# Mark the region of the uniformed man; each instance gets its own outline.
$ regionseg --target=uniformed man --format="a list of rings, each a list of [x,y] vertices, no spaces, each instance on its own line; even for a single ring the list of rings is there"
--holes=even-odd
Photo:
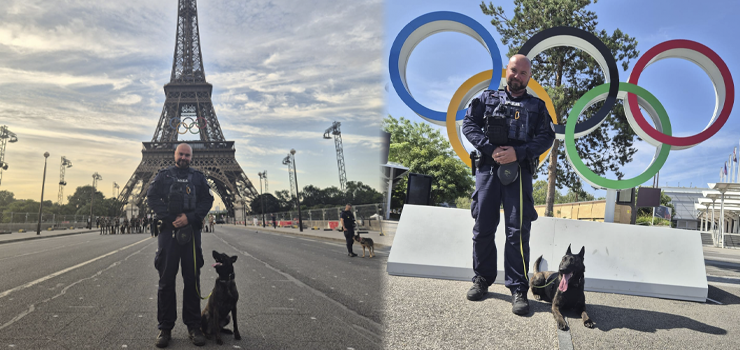
[[[159,273],[158,304],[158,326],[160,330],[155,346],[166,347],[171,337],[171,332],[177,318],[176,295],[175,291],[178,268],[182,264],[183,289],[182,321],[188,328],[189,336],[194,344],[200,346],[205,344],[205,338],[200,329],[201,321],[199,271],[204,263],[201,247],[201,230],[202,222],[212,206],[213,198],[209,192],[209,187],[204,174],[189,167],[192,156],[192,147],[184,143],[177,146],[174,156],[176,165],[160,171],[151,184],[147,193],[148,206],[156,213],[156,217],[163,222],[158,237],[158,249],[155,259],[155,266]]]
[[[506,88],[498,91],[487,90],[472,102],[467,111],[463,124],[463,133],[480,154],[477,160],[476,188],[472,196],[471,212],[475,222],[473,230],[473,267],[475,274],[473,285],[467,293],[468,300],[481,300],[497,277],[497,253],[494,238],[500,219],[500,208],[503,203],[506,241],[504,252],[505,285],[512,293],[513,314],[524,315],[530,311],[527,298],[528,282],[525,272],[525,266],[529,266],[529,243],[531,222],[537,219],[532,196],[532,175],[535,170],[539,156],[553,145],[555,134],[551,119],[543,101],[527,93],[526,87],[531,76],[531,63],[527,57],[518,54],[511,57],[506,70]],[[520,195],[524,199],[520,207]]]
[[[340,220],[346,241],[347,245],[348,255],[350,257],[354,257],[358,255],[353,252],[352,246],[354,242],[353,237],[354,236],[355,220],[354,216],[351,210],[351,204],[347,203],[345,209],[341,214]]]

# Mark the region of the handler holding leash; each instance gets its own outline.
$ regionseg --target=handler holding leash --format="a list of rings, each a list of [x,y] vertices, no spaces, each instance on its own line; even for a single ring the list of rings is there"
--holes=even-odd
[[[529,263],[529,243],[531,222],[537,219],[532,196],[532,175],[536,168],[539,156],[553,144],[555,134],[551,119],[543,101],[527,93],[526,88],[531,75],[531,62],[526,56],[517,54],[510,58],[506,71],[507,87],[499,91],[486,90],[473,101],[467,111],[463,124],[463,133],[479,153],[473,165],[474,174],[477,167],[475,191],[472,196],[471,212],[475,222],[473,230],[473,267],[475,274],[473,285],[467,293],[468,300],[481,300],[497,277],[497,252],[494,239],[500,219],[500,207],[503,202],[506,232],[506,242],[504,253],[505,286],[512,291],[513,314],[524,315],[530,311],[527,297],[528,287],[526,268]]]
[[[158,249],[155,259],[155,266],[159,273],[158,304],[158,320],[160,332],[156,341],[156,346],[162,348],[168,345],[177,316],[176,297],[176,278],[179,266],[182,265],[182,275],[184,283],[182,317],[183,323],[188,327],[189,337],[195,345],[201,346],[205,344],[205,338],[200,329],[201,321],[199,289],[199,270],[204,264],[201,247],[201,233],[200,228],[205,217],[212,206],[213,198],[209,192],[209,186],[203,173],[189,167],[192,156],[192,149],[188,144],[182,143],[177,148],[174,154],[176,166],[170,167],[159,172],[148,189],[147,196],[148,204],[162,223],[158,239]],[[197,262],[198,273],[193,267]]]

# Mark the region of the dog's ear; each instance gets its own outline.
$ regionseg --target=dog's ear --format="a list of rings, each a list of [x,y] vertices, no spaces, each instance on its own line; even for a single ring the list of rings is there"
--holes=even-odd
[[[582,246],[582,248],[578,254],[578,256],[580,256],[583,260],[585,253],[585,246]]]
[[[231,258],[231,262],[233,263],[237,261],[237,256],[232,256]]]
[[[571,251],[571,246],[570,243],[566,252],[566,255],[573,255]]]
[[[212,253],[213,258],[217,261],[219,261],[220,257],[220,253],[216,252],[218,251],[213,250]]]

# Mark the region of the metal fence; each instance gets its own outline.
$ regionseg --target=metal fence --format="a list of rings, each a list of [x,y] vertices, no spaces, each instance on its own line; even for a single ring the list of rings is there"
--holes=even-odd
[[[321,229],[328,228],[335,229],[339,223],[341,213],[345,207],[340,207],[302,210],[302,220],[305,228],[314,227]],[[355,217],[358,229],[367,229],[378,230],[380,226],[379,218],[382,217],[382,204],[370,204],[353,206],[352,210]],[[274,215],[277,226],[297,226],[298,220],[298,210],[270,213],[264,213],[265,226],[273,226],[272,217]],[[247,225],[254,225],[259,226],[263,223],[261,222],[262,214],[247,215]]]
[[[39,220],[39,213],[0,212],[0,232],[18,232],[19,230],[32,231],[36,231]],[[83,228],[87,226],[89,215],[64,215],[47,213],[43,213],[41,217],[41,230],[58,229]],[[93,225],[96,225],[94,220],[98,216],[93,217]]]

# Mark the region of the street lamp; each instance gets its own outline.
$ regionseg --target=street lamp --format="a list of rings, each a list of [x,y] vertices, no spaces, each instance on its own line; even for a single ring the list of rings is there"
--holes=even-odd
[[[94,198],[94,194],[96,190],[97,180],[102,180],[102,176],[96,172],[92,175],[93,179],[93,187],[91,196],[90,213],[90,219],[89,217],[90,222],[89,229],[92,229],[93,207]]]
[[[262,172],[258,173],[260,180],[260,198],[262,210],[262,224],[263,228],[266,227],[265,221],[264,208],[264,197],[262,189],[262,179],[266,178],[266,170]]]
[[[303,231],[302,226],[302,217],[300,205],[299,194],[299,189],[297,179],[297,175],[295,159],[295,153],[296,153],[295,149],[291,149],[290,153],[292,156],[293,167],[295,184],[296,190],[296,202],[298,209],[299,229],[301,233]]]
[[[37,228],[37,235],[40,235],[41,225],[41,221],[43,202],[43,198],[45,183],[45,179],[47,164],[47,160],[50,154],[47,152],[44,153],[45,161],[43,176],[42,185],[41,199],[39,211],[39,216]]]

